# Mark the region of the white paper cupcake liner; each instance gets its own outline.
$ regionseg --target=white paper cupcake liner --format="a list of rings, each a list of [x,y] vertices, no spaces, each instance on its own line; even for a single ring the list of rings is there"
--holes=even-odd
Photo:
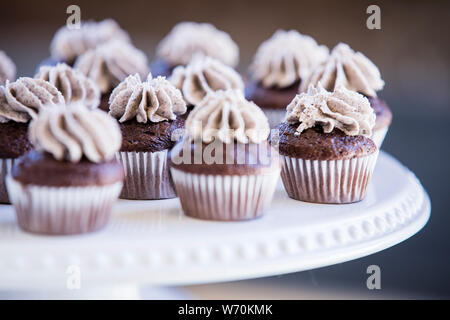
[[[14,206],[19,226],[23,229],[30,232],[48,234],[58,234],[62,235],[86,233],[97,230],[105,226],[109,219],[112,208],[117,199],[122,187],[122,182],[101,186],[71,187],[56,187],[32,185],[25,185],[8,176],[6,179],[7,186],[11,201]]]
[[[15,160],[16,159],[7,158],[3,158],[5,159],[0,159],[0,203],[10,203],[7,190],[6,183],[6,178],[10,173]]]
[[[366,193],[372,173],[374,169],[378,155],[378,150],[370,155],[353,159],[320,161],[322,160],[307,160],[286,156],[282,156],[283,165],[281,173],[282,180],[289,197],[298,200],[317,203],[334,203],[339,204],[356,202],[362,200]]]
[[[174,198],[176,195],[170,175],[167,162],[167,150],[157,152],[120,152],[116,154],[116,158],[123,165],[124,169],[125,177],[123,189],[120,197],[124,199],[148,200]]]
[[[387,134],[389,127],[384,127],[386,128],[381,128],[373,131],[372,137],[371,138],[375,143],[379,149],[380,149],[385,138]]]
[[[262,215],[271,202],[279,175],[280,169],[275,170],[271,173],[250,175],[211,175],[188,173],[171,167],[171,171],[177,193],[180,199],[181,205],[183,210],[186,215],[196,218],[208,220],[234,221],[254,219]]]
[[[275,128],[276,127],[282,122],[283,122],[286,114],[286,110],[284,109],[271,109],[263,108],[262,110],[268,119],[269,125],[271,129]]]

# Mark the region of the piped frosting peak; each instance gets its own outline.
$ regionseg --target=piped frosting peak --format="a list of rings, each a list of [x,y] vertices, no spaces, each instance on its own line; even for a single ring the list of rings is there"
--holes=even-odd
[[[55,34],[50,46],[51,56],[58,61],[72,62],[79,56],[88,50],[95,48],[99,45],[112,40],[119,40],[123,42],[130,42],[130,38],[127,32],[120,28],[120,27],[116,21],[112,19],[107,19],[99,22],[91,21],[82,22],[80,29],[70,29],[66,26],[61,27]]]
[[[52,154],[55,159],[62,161],[78,162],[85,156],[89,161],[97,163],[110,160],[114,158],[115,154],[121,148],[121,133],[116,121],[106,113],[98,109],[91,110],[87,108],[79,102],[72,104],[64,105],[54,108],[48,108],[42,111],[37,118],[33,120],[30,124],[29,132],[30,140],[37,150],[44,151]]]
[[[262,110],[252,102],[246,100],[242,92],[238,90],[221,91],[210,92],[194,110],[190,114],[186,122],[187,135],[194,140],[201,140],[206,143],[210,143],[216,139],[218,139],[224,143],[231,143],[235,141],[242,143],[260,143],[267,140],[270,132],[268,121]]]
[[[323,45],[318,45],[316,41],[310,36],[304,35],[295,30],[277,30],[270,38],[262,43],[257,50],[252,64],[250,69],[253,80],[260,82],[265,87],[273,87],[284,88],[295,84],[297,81],[305,79],[317,65],[326,59],[328,55],[328,48]]]
[[[98,107],[101,95],[97,85],[78,70],[72,68],[64,63],[60,63],[55,66],[42,66],[39,71],[35,76],[35,78],[44,80],[49,82],[57,88],[62,94],[67,104],[68,103],[81,102],[91,109]]]
[[[216,28],[216,27],[209,23],[181,22],[174,27],[171,31],[159,44],[157,48],[157,56],[174,66],[179,65],[187,65],[196,54],[201,53],[219,60],[224,63],[233,67],[237,65],[239,61],[239,49],[237,45],[232,39],[229,34]]]
[[[187,66],[179,66],[175,68],[170,79],[173,84],[182,91],[184,97],[187,103],[191,105],[197,105],[208,93],[220,90],[236,89],[243,91],[244,89],[244,84],[240,75],[235,70],[216,59],[206,56],[198,54],[193,59]]]
[[[286,121],[291,124],[299,124],[296,134],[300,134],[305,130],[318,125],[322,127],[324,132],[328,133],[332,131],[336,128],[341,130],[347,135],[363,135],[369,137],[372,135],[372,130],[375,124],[375,114],[367,98],[357,92],[349,90],[344,87],[339,87],[333,92],[326,91],[320,84],[316,87],[310,86],[307,92],[297,95],[287,107]]]
[[[384,82],[381,77],[380,71],[375,64],[360,52],[355,52],[346,44],[340,42],[332,51],[328,59],[316,68],[305,81],[300,84],[300,92],[305,92],[311,84],[315,86],[320,82],[325,89],[332,92],[337,87],[342,86],[350,90],[356,91],[368,96],[375,97],[377,96],[376,92],[380,90],[384,87]]]
[[[129,76],[115,88],[110,97],[110,115],[122,122],[130,120],[135,118],[137,122],[144,123],[148,121],[153,122],[158,122],[171,120],[175,120],[177,116],[185,113],[187,109],[185,102],[180,91],[167,80],[163,77],[152,78],[150,73],[146,81],[142,82],[139,74]]]
[[[112,89],[128,76],[128,75],[138,73],[141,77],[145,77],[148,73],[147,58],[144,53],[130,44],[119,41],[110,41],[95,48],[87,51],[76,60],[74,67],[79,70],[85,75],[96,83],[102,93],[106,93]]]

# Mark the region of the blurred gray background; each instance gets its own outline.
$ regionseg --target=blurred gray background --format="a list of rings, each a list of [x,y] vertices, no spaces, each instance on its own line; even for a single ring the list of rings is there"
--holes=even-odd
[[[293,28],[312,36],[320,43],[332,47],[339,42],[346,42],[354,49],[363,52],[379,66],[386,85],[380,96],[387,101],[394,113],[394,120],[382,149],[393,155],[415,172],[431,196],[432,202],[432,216],[425,229],[409,240],[385,251],[357,260],[317,270],[269,278],[186,288],[199,297],[229,298],[450,298],[450,200],[449,183],[450,75],[449,31],[450,27],[450,1],[298,1],[276,0],[243,1],[235,0],[218,1],[182,0],[148,1],[29,1],[2,1],[0,12],[0,47],[17,63],[19,76],[32,76],[39,62],[49,56],[49,44],[56,29],[65,23],[67,6],[74,3],[80,6],[83,20],[113,18],[130,33],[135,46],[143,50],[152,61],[155,46],[175,23],[186,20],[210,22],[229,33],[241,48],[241,72],[245,70],[258,45],[279,28],[288,29]],[[382,290],[370,291],[366,289],[366,267],[372,264],[380,265],[382,272]],[[381,30],[367,30],[366,25],[366,7],[375,3],[381,7]]]

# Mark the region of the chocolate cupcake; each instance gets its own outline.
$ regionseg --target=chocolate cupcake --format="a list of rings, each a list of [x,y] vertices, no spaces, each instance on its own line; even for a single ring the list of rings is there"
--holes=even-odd
[[[96,83],[102,94],[100,106],[99,108],[105,111],[109,110],[108,101],[109,97],[113,89],[122,81],[130,75],[137,73],[143,78],[147,76],[148,72],[147,59],[146,55],[141,51],[130,44],[119,41],[109,41],[92,49],[88,50],[77,58],[74,67],[79,70],[85,75]]]
[[[259,47],[256,53],[250,68],[251,81],[247,85],[245,90],[247,99],[255,102],[264,112],[269,119],[269,123],[272,128],[279,124],[284,119],[286,107],[292,100],[298,92],[299,83],[308,76],[315,66],[325,60],[328,55],[328,48],[322,45],[319,46],[314,39],[309,36],[303,35],[295,30],[286,31],[282,30],[277,30],[270,39],[263,42]]]
[[[94,231],[100,229],[108,222],[111,210],[122,188],[123,172],[122,166],[113,158],[121,143],[121,135],[116,121],[100,110],[90,110],[78,103],[67,106],[63,105],[53,108],[46,108],[31,122],[29,131],[30,139],[35,149],[18,160],[7,178],[7,186],[11,201],[14,206],[19,226],[26,231],[47,234],[76,234]]]
[[[279,132],[278,148],[283,160],[281,175],[284,186],[289,196],[294,199],[308,202],[337,204],[357,202],[364,198],[378,155],[378,148],[370,138],[375,121],[375,115],[367,98],[360,94],[340,86],[333,92],[328,92],[320,86],[316,88],[311,85],[307,93],[298,94],[287,108],[286,121],[278,126]],[[272,140],[273,144],[277,142]]]
[[[7,56],[5,52],[0,50],[0,85],[4,85],[8,79],[10,82],[15,80],[16,74],[16,67],[13,61]]]
[[[201,54],[197,54],[186,67],[180,66],[175,68],[169,80],[181,91],[186,102],[190,106],[197,106],[207,94],[215,91],[233,89],[244,91],[244,84],[240,75],[232,68],[224,64],[218,60]]]
[[[384,82],[381,78],[380,72],[376,65],[360,52],[355,52],[346,44],[340,42],[332,51],[328,59],[318,66],[300,86],[300,92],[306,92],[310,84],[316,86],[319,82],[327,91],[332,91],[339,86],[343,86],[350,90],[358,92],[366,96],[369,100],[371,106],[374,110],[376,115],[376,122],[373,131],[372,138],[379,148],[380,148],[392,121],[392,112],[384,101],[378,98],[376,92],[380,90],[384,87]]]
[[[61,27],[55,34],[52,40],[50,47],[51,57],[40,65],[55,65],[59,62],[65,62],[69,65],[72,66],[76,59],[81,55],[87,51],[112,40],[117,41],[121,41],[127,43],[131,42],[130,38],[127,32],[120,28],[117,22],[112,19],[106,19],[100,22],[88,21],[82,23],[80,28],[76,29],[69,29],[66,25]]]
[[[264,213],[271,201],[280,172],[280,163],[277,151],[271,147],[267,140],[270,130],[267,119],[259,107],[245,99],[242,92],[238,90],[210,92],[190,114],[186,123],[186,129],[187,133],[184,139],[173,148],[170,155],[170,164],[172,177],[185,214],[192,217],[209,220],[235,221],[252,219],[259,217]]]
[[[6,189],[5,178],[9,174],[16,159],[31,149],[31,143],[29,142],[27,133],[29,120],[35,117],[45,106],[50,107],[60,103],[64,103],[64,99],[60,92],[51,84],[44,80],[28,78],[20,78],[16,81],[11,83],[7,80],[5,86],[0,86],[0,203],[9,203],[8,193]]]
[[[198,53],[214,58],[231,67],[236,67],[239,61],[239,49],[237,45],[226,32],[219,30],[211,24],[207,23],[186,22],[182,22],[174,26],[170,32],[158,45],[156,52],[157,60],[151,64],[151,69],[154,76],[170,76],[174,68],[179,65],[186,66],[192,59]]]
[[[140,76],[136,74],[128,77],[115,88],[110,98],[110,115],[118,119],[122,133],[122,146],[116,157],[123,165],[125,172],[125,182],[120,198],[142,200],[163,199],[176,197],[167,165],[167,151],[172,148],[176,141],[173,135],[176,130],[184,127],[185,118],[181,116],[186,112],[186,105],[183,99],[181,92],[163,77],[152,78],[150,74],[146,81],[142,82]]]
[[[96,83],[92,80],[88,78],[78,70],[71,67],[64,63],[59,63],[55,66],[44,66],[40,68],[39,72],[35,75],[34,79],[41,79],[49,82],[57,88],[62,94],[66,103],[66,104],[78,102],[82,102],[87,108],[92,109],[99,107],[101,93]]]

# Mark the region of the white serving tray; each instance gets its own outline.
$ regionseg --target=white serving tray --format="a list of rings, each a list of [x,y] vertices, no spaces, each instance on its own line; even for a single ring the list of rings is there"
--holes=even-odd
[[[418,232],[426,223],[430,214],[430,199],[415,175],[388,154],[381,152],[366,200],[359,203],[346,205],[324,205],[301,202],[289,199],[280,182],[270,209],[262,219],[245,222],[211,222],[193,219],[183,215],[178,199],[151,201],[131,201],[121,200],[115,208],[111,222],[104,230],[91,234],[76,236],[40,236],[26,233],[17,228],[12,206],[0,205],[0,289],[66,289],[69,265],[79,268],[82,285],[98,285],[143,284],[157,286],[194,284],[254,278],[311,269],[351,260],[377,252],[397,244]]]

